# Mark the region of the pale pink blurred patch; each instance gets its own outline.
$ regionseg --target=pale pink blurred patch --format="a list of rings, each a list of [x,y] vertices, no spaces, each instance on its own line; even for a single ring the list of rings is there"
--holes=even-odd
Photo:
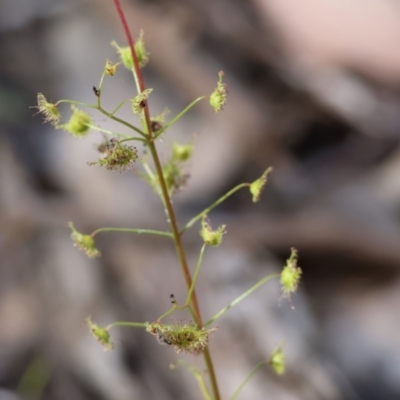
[[[268,16],[269,22],[273,23],[284,41],[288,52],[299,62],[312,65],[317,68],[326,67],[334,68],[349,67],[373,78],[389,84],[400,82],[400,4],[394,1],[383,0],[377,1],[345,0],[254,0],[254,4],[260,9],[261,13]]]

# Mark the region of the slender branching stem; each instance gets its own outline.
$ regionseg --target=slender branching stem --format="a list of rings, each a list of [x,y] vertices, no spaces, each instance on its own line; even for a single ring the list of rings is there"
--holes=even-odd
[[[155,140],[156,139],[161,135],[171,126],[175,123],[184,115],[195,105],[201,100],[204,99],[204,96],[203,96],[196,99],[170,121],[166,124],[159,130],[155,136]]]
[[[110,115],[113,116],[123,105],[129,101],[131,100],[128,99],[123,100],[113,111],[112,111]]]
[[[101,108],[96,107],[99,111],[111,119],[133,130],[138,133],[145,138],[148,136],[141,130],[135,126],[111,114],[102,108],[100,107]]]
[[[204,381],[203,374],[196,368],[186,362],[187,361],[181,360],[179,360],[175,363],[182,365],[188,369],[196,379],[198,383],[200,389],[203,395],[204,399],[209,400],[213,400],[212,396],[210,394],[206,385]]]
[[[263,361],[259,363],[258,363],[248,375],[245,379],[237,389],[231,397],[230,400],[236,400],[237,397],[240,393],[244,387],[248,382],[260,368],[262,366],[267,363],[267,361]]]
[[[154,135],[152,129],[148,103],[144,108],[144,116],[149,142],[149,148],[159,179],[163,198],[174,239],[175,246],[188,291],[192,285],[192,280],[185,253],[183,249],[181,238],[174,211],[163,174],[162,168],[154,141]],[[124,30],[129,45],[131,50],[135,73],[140,92],[141,93],[145,90],[145,86],[138,60],[134,47],[134,42],[119,0],[114,0],[115,5]],[[214,400],[219,400],[221,399],[214,369],[210,353],[207,346],[203,353],[210,379]],[[200,311],[195,290],[193,290],[191,303],[195,317],[196,322],[199,328],[203,327]]]
[[[232,189],[217,200],[212,204],[190,220],[182,229],[180,233],[183,234],[186,230],[192,226],[205,215],[207,214],[216,207],[223,202],[229,197],[242,188],[247,187],[251,186],[250,185],[249,183],[242,183]]]
[[[123,134],[109,130],[102,128],[92,124],[86,124],[86,126],[93,130],[112,136],[116,136],[125,138],[125,140],[136,140],[136,138],[133,137],[125,134]],[[142,141],[143,141],[146,139],[138,138],[137,137],[137,140]]]
[[[199,273],[203,258],[204,252],[206,247],[206,243],[204,243],[201,249],[199,256],[198,262],[193,276],[192,283],[192,284],[188,292],[185,304],[188,305],[189,305],[191,301],[191,297],[196,284],[197,278]]]
[[[108,325],[108,326],[104,329],[109,330],[114,327],[132,327],[145,328],[147,327],[147,323],[131,322],[125,322],[121,321],[119,322],[115,322]]]
[[[173,235],[169,232],[148,229],[134,228],[128,228],[108,227],[104,227],[98,229],[93,232],[92,232],[91,236],[93,237],[99,233],[104,232],[123,232],[130,233],[145,234],[149,234],[163,236],[171,238],[173,238]]]
[[[234,306],[236,305],[243,300],[261,286],[268,281],[276,277],[280,277],[280,274],[272,274],[265,277],[259,281],[235,300],[221,310],[205,323],[204,326],[205,327],[211,324],[221,317],[223,315],[230,309]]]

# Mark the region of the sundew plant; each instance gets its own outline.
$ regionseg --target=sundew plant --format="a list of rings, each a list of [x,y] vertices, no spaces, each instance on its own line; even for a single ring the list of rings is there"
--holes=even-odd
[[[149,322],[132,321],[114,322],[105,327],[100,327],[88,316],[87,323],[92,335],[109,351],[114,347],[110,330],[117,327],[127,327],[146,330],[158,343],[168,346],[177,353],[185,352],[204,358],[205,370],[178,359],[172,367],[183,365],[192,373],[205,400],[221,400],[217,377],[208,343],[217,332],[215,322],[228,311],[271,279],[279,278],[282,286],[282,295],[288,297],[296,291],[302,272],[297,263],[297,253],[294,248],[281,273],[269,275],[258,281],[244,293],[214,315],[204,320],[199,307],[196,283],[206,249],[220,246],[226,233],[225,224],[213,229],[207,214],[241,189],[248,189],[253,202],[258,202],[272,168],[267,168],[252,182],[239,184],[198,214],[182,225],[178,223],[171,200],[175,193],[186,184],[187,176],[183,169],[184,163],[190,159],[193,151],[193,144],[172,143],[171,157],[164,165],[160,162],[157,143],[178,120],[200,101],[207,100],[216,113],[222,111],[227,99],[227,91],[223,72],[219,72],[215,89],[210,95],[197,98],[176,116],[166,122],[166,113],[156,116],[151,115],[149,104],[153,88],[146,88],[141,71],[150,60],[145,47],[143,31],[139,33],[139,38],[134,42],[119,0],[113,0],[129,46],[122,46],[113,41],[119,61],[115,62],[107,60],[98,86],[93,87],[93,105],[71,100],[60,100],[54,104],[47,101],[43,94],[38,94],[38,109],[45,121],[77,138],[85,137],[92,131],[102,132],[107,138],[99,148],[102,154],[98,160],[87,162],[92,166],[100,166],[112,171],[130,171],[134,165],[141,165],[141,175],[147,181],[161,201],[159,206],[164,207],[169,225],[169,231],[161,231],[143,228],[100,228],[89,234],[82,233],[70,222],[71,235],[74,245],[91,258],[102,256],[96,245],[96,235],[112,231],[163,236],[176,248],[177,261],[185,281],[187,292],[186,301],[180,305],[171,294],[171,307],[161,316],[149,315]],[[128,69],[132,74],[136,89],[132,99],[124,99],[112,110],[106,110],[102,104],[104,80],[113,78],[119,67]],[[203,243],[192,275],[182,243],[183,234],[198,223],[200,227],[199,241]],[[281,346],[266,360],[260,360],[241,385],[232,389],[231,400],[236,399],[251,376],[264,364],[269,364],[277,374],[283,374],[285,370],[283,350]],[[130,135],[109,131],[95,125],[85,109],[95,110],[132,131]],[[176,310],[187,310],[190,315],[190,322],[170,323],[168,319]],[[117,117],[119,110],[125,103],[130,103],[135,123]],[[72,116],[64,122],[57,106],[62,103],[70,103]],[[140,152],[135,146],[136,141],[142,144]]]

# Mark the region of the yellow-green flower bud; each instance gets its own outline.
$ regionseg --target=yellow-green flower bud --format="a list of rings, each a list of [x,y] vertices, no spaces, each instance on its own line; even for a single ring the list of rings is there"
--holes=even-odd
[[[91,128],[90,127],[92,120],[91,116],[82,110],[78,109],[74,106],[71,106],[73,112],[69,120],[66,124],[56,126],[58,129],[62,129],[70,134],[75,137],[81,138],[87,136]]]
[[[90,315],[86,320],[87,323],[89,328],[92,335],[97,341],[101,343],[105,350],[111,350],[115,347],[111,341],[110,335],[107,329],[99,327],[98,325],[93,322],[92,321]]]
[[[142,111],[147,105],[147,101],[149,94],[154,90],[150,88],[151,89],[146,89],[141,93],[134,98],[132,102],[132,109],[135,114],[140,115]]]
[[[211,332],[215,331],[215,328],[209,330],[199,329],[196,325],[192,324],[169,325],[165,325],[159,323],[149,324],[145,330],[157,338],[158,343],[173,346],[177,353],[184,352],[192,354],[199,354],[207,347]]]
[[[111,45],[116,48],[118,54],[121,61],[125,68],[126,68],[130,71],[133,67],[133,63],[131,50],[129,46],[122,47],[118,45],[115,41],[111,41]]]
[[[43,114],[44,118],[43,119],[45,123],[49,122],[53,125],[55,125],[59,123],[61,117],[61,113],[59,111],[57,107],[57,105],[48,102],[45,97],[42,93],[38,93],[37,97],[37,101],[38,105],[36,106],[31,107],[33,108],[37,108],[39,113]]]
[[[134,47],[136,55],[138,59],[139,64],[140,68],[145,66],[149,60],[149,54],[146,50],[144,43],[143,36],[143,31],[140,31],[140,36],[135,43]],[[133,62],[131,50],[129,46],[122,47],[118,45],[114,40],[111,45],[116,48],[118,54],[122,63],[127,69],[131,70],[133,67]]]
[[[254,203],[258,202],[261,194],[267,181],[268,174],[273,170],[270,166],[262,175],[260,178],[253,182],[250,186],[250,192],[253,196],[252,199]]]
[[[291,250],[291,254],[289,258],[286,263],[286,264],[281,273],[280,282],[281,282],[283,295],[286,297],[290,297],[291,293],[293,293],[297,290],[300,280],[302,273],[301,268],[297,266],[297,262],[298,258],[296,249],[292,248]]]
[[[193,146],[192,144],[182,145],[175,143],[173,143],[173,158],[177,160],[178,161],[186,161],[191,157],[193,150]]]
[[[285,370],[285,360],[283,350],[281,345],[278,349],[273,352],[270,358],[270,365],[277,375],[281,375],[284,374]]]
[[[170,161],[163,167],[163,173],[166,185],[168,190],[171,195],[176,192],[183,188],[186,184],[189,178],[189,174],[183,173],[182,168],[172,156]],[[156,186],[161,185],[157,179]]]
[[[139,65],[142,68],[148,63],[149,59],[149,54],[146,49],[145,46],[143,38],[144,34],[143,30],[140,31],[139,39],[136,40],[135,45],[135,51],[138,59]]]
[[[107,59],[106,62],[105,69],[105,73],[110,76],[114,76],[118,67],[121,63],[122,62],[114,63],[116,64],[111,63],[111,61]]]
[[[227,86],[226,84],[222,82],[222,79],[224,74],[221,70],[219,73],[219,79],[217,85],[217,86],[213,92],[210,96],[209,103],[216,113],[217,112],[221,111],[226,103],[227,99]]]
[[[100,257],[101,253],[96,249],[94,238],[90,235],[85,235],[77,231],[71,221],[68,225],[71,230],[72,230],[71,237],[73,241],[75,247],[82,251],[90,258]]]
[[[215,230],[214,229],[213,231],[211,226],[207,221],[206,216],[203,216],[202,223],[201,222],[202,227],[200,231],[200,234],[204,242],[208,245],[215,247],[219,246],[221,244],[223,235],[226,233],[226,225],[222,225]]]
[[[105,151],[104,155],[99,161],[87,163],[90,165],[94,165],[98,164],[101,166],[103,166],[109,170],[116,171],[116,170],[125,171],[132,169],[135,163],[138,158],[138,150],[134,147],[119,143],[118,139],[112,137],[107,143],[105,147]]]

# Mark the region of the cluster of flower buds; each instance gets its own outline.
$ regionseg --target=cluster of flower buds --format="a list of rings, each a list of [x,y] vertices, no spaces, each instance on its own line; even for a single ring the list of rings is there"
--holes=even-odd
[[[122,171],[126,171],[132,169],[135,163],[138,158],[138,152],[135,147],[129,146],[119,142],[118,138],[112,138],[106,143],[105,147],[104,156],[95,162],[89,162],[88,165],[94,165],[98,164],[101,166],[103,166],[109,170],[115,171],[117,170]]]
[[[199,354],[205,349],[208,344],[211,333],[217,328],[213,328],[209,330],[200,329],[195,325],[190,323],[188,324],[185,323],[173,325],[165,325],[158,323],[152,323],[147,326],[146,330],[155,337],[159,343],[169,345],[174,347],[177,353],[184,352],[192,354]]]

